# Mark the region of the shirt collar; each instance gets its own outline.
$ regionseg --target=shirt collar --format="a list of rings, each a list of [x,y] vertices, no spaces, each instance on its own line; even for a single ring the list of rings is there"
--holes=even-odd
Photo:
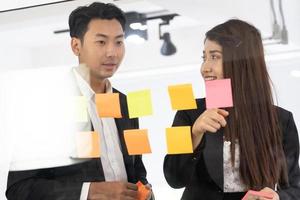
[[[72,69],[75,76],[76,81],[77,81],[79,89],[82,95],[86,97],[88,100],[92,99],[95,95],[95,93],[91,87],[90,87],[88,79],[88,76],[84,75],[81,75],[83,74],[79,72],[79,67],[75,67]],[[110,82],[107,78],[105,88],[105,93],[112,93],[112,87]]]

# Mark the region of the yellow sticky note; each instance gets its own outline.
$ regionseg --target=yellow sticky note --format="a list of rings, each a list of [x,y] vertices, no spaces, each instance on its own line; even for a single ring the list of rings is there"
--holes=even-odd
[[[105,93],[103,94],[96,94],[95,99],[96,106],[97,108],[97,112],[99,117],[107,117],[120,118],[122,117],[121,110],[120,106],[119,93]]]
[[[86,122],[88,121],[87,104],[87,99],[83,96],[78,96],[76,97],[75,98],[75,121],[78,122]]]
[[[168,87],[168,90],[172,107],[173,110],[182,110],[193,109],[197,108],[196,102],[194,96],[192,86],[192,84],[182,84],[180,85],[173,85]]]
[[[167,144],[168,154],[179,154],[192,153],[193,151],[191,135],[191,127],[189,126],[177,126],[179,127],[166,128],[166,134]]]
[[[150,142],[149,144],[147,129],[132,129],[130,130],[124,130],[124,136],[128,152],[129,155],[139,155],[149,153],[151,153]]]
[[[143,90],[139,91],[131,92],[127,94],[127,102],[129,114],[129,118],[133,118],[150,115],[152,114],[152,107],[151,96],[151,92],[148,88],[148,90]]]
[[[99,133],[90,131],[86,132],[79,132],[76,136],[76,142],[77,156],[80,158],[99,158],[100,156],[100,140]]]

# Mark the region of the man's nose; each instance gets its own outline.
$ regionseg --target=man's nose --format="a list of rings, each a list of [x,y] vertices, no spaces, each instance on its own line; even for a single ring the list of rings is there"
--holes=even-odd
[[[108,44],[106,50],[106,56],[108,57],[112,57],[116,56],[116,54],[117,52],[114,44]]]

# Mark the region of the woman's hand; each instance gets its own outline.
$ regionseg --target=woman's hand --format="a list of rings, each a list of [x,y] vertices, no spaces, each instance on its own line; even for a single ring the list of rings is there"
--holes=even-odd
[[[280,200],[280,198],[277,192],[272,189],[268,187],[266,187],[260,191],[263,192],[271,194],[273,197],[272,199],[261,198],[261,200]]]
[[[195,149],[200,143],[203,135],[206,131],[216,133],[221,127],[225,127],[227,123],[225,119],[229,114],[226,110],[222,109],[218,109],[216,108],[214,109],[209,109],[202,113],[197,119],[194,124],[192,128],[193,148]]]
[[[270,198],[264,197],[256,195],[250,194],[246,200],[280,200],[278,193],[271,189],[271,188],[266,187],[263,189],[259,191],[262,192],[266,193],[272,197]]]

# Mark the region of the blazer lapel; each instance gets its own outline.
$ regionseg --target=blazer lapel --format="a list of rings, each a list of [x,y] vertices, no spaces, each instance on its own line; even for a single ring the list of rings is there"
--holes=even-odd
[[[124,135],[123,131],[127,129],[132,129],[137,127],[133,127],[131,122],[129,118],[128,117],[127,105],[126,101],[126,97],[120,93],[120,103],[122,115],[122,118],[115,118],[116,125],[118,130],[118,133],[120,141],[121,146],[121,150],[123,154],[124,164],[125,164],[128,180],[128,181],[136,183],[135,176],[135,172],[134,167],[135,157],[133,156],[129,156],[128,153],[124,137]],[[115,91],[113,92],[117,92],[119,91]]]
[[[215,183],[219,186],[222,191],[223,189],[224,184],[223,167],[223,131],[219,131],[215,133],[206,133],[205,138],[205,146],[203,152],[204,161],[206,165],[208,172]]]
[[[123,131],[127,129],[131,129],[133,128],[130,121],[128,117],[128,112],[127,107],[126,96],[121,93],[117,90],[113,88],[113,92],[115,93],[119,93],[120,103],[121,108],[122,118],[115,118],[115,122],[117,127],[121,146],[121,151],[122,151],[125,164],[126,165],[128,165],[130,163],[134,164],[133,156],[129,156],[128,153],[124,137],[124,135]]]
[[[120,104],[122,116],[122,118],[115,118],[115,122],[118,130],[118,133],[120,141],[123,154],[124,155],[128,155],[127,150],[123,133],[124,130],[129,129],[130,129],[130,122],[128,118],[128,113],[127,108],[126,97],[113,88],[113,92],[115,93],[119,93]]]

